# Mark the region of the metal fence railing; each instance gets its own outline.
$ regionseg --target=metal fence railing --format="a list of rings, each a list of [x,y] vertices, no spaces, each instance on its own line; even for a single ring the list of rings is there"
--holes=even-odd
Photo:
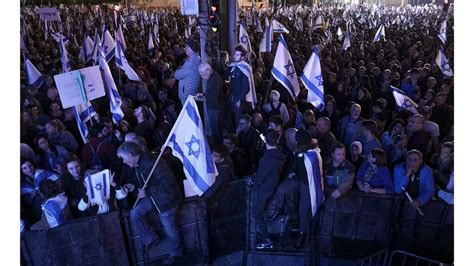
[[[366,257],[361,259],[353,264],[355,265],[353,266],[376,266],[381,265],[385,266],[387,261],[388,253],[389,255],[388,250],[385,249]]]

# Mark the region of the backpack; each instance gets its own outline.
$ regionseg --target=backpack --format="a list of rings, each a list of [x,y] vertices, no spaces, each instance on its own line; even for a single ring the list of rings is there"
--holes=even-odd
[[[92,169],[104,169],[104,166],[101,158],[98,153],[102,144],[102,142],[100,142],[96,150],[95,151],[91,143],[89,143],[90,145],[90,147],[93,153],[93,155],[90,163],[89,166]]]

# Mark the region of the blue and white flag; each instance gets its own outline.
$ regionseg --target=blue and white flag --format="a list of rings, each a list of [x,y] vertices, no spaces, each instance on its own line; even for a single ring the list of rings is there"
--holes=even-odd
[[[62,68],[63,74],[72,70],[70,64],[68,56],[68,53],[62,38],[59,38],[60,54],[61,58]]]
[[[75,106],[74,109],[74,114],[79,131],[84,143],[88,143],[89,142],[88,137],[88,129],[86,123],[93,118],[97,121],[96,117],[97,115],[94,108],[93,107],[89,101],[87,101],[86,104],[82,103]]]
[[[282,34],[280,37],[276,53],[275,58],[271,72],[274,78],[280,82],[287,90],[295,102],[300,91],[298,79],[293,61],[289,52],[288,47]]]
[[[244,22],[240,22],[239,25],[240,25],[239,32],[239,44],[246,48],[247,52],[247,61],[250,62],[250,58],[253,51],[251,45],[249,36],[247,32],[243,23]]]
[[[313,26],[315,28],[322,28],[323,26],[323,21],[321,16],[318,16]]]
[[[158,44],[160,43],[159,36],[159,26],[157,22],[153,22],[153,28],[152,26],[153,32],[152,30],[153,36],[153,37],[156,43]]]
[[[439,39],[444,43],[442,44],[445,44],[447,40],[447,17],[441,24],[440,30],[438,35]]]
[[[322,110],[324,106],[324,95],[323,78],[321,68],[320,61],[317,48],[314,48],[312,53],[303,71],[301,78],[303,85],[307,88],[308,92],[308,97],[307,101],[314,105],[318,110]]]
[[[29,85],[33,85],[31,86],[37,87],[41,86],[44,80],[41,73],[39,71],[34,65],[25,53],[23,54],[24,58],[24,62],[25,72],[28,84]]]
[[[99,67],[103,70],[103,74],[105,81],[105,85],[108,93],[110,105],[110,111],[112,115],[112,119],[115,124],[119,124],[124,115],[123,111],[121,109],[122,102],[121,97],[118,91],[112,76],[110,69],[108,65],[103,51],[100,51],[99,62]]]
[[[127,46],[126,45],[125,40],[122,29],[122,25],[120,23],[117,30],[116,29],[115,39],[121,43],[122,50],[125,51],[127,50]]]
[[[314,150],[310,150],[303,154],[304,158],[304,162],[307,174],[308,182],[308,186],[310,194],[311,206],[311,212],[313,218],[324,201],[324,191],[322,173],[322,158],[318,154],[318,152]]]
[[[402,110],[410,112],[414,114],[418,114],[418,109],[417,111],[418,105],[413,100],[402,91],[394,87],[391,87],[394,98],[396,103],[400,110]]]
[[[138,74],[135,72],[129,64],[122,50],[120,41],[117,35],[116,36],[116,41],[115,60],[116,66],[124,71],[127,76],[130,80],[140,81]]]
[[[218,173],[216,166],[212,158],[210,149],[205,135],[202,129],[204,129],[196,103],[193,96],[189,96],[185,103],[165,143],[172,149],[172,153],[183,163],[183,170],[190,185],[196,193],[200,196],[213,184]]]
[[[51,33],[51,35],[56,42],[59,42],[61,38],[64,43],[64,44],[68,44],[69,40],[70,39],[66,36],[65,36],[58,32],[55,32]]]
[[[351,48],[351,40],[352,32],[351,28],[350,23],[347,23],[347,30],[344,35],[346,35],[345,36],[342,48],[345,52],[350,46]]]
[[[149,35],[149,36],[147,48],[148,54],[150,58],[153,56],[153,51],[155,47],[154,48],[154,43],[152,31],[150,28]]]
[[[84,181],[86,188],[89,201],[88,201],[87,205],[91,206],[98,205],[99,209],[97,214],[107,212],[109,208],[108,203],[110,196],[110,170],[106,169],[100,172],[87,176]],[[80,209],[84,209],[84,203],[82,200],[78,206]]]
[[[265,32],[264,32],[262,40],[259,46],[259,51],[262,52],[271,52],[271,46],[273,35],[273,25],[268,22],[268,18],[265,18]]]
[[[440,67],[440,69],[445,76],[451,77],[453,76],[453,72],[446,57],[440,48],[439,51],[436,57],[435,63]]]
[[[383,25],[381,25],[377,31],[374,37],[373,43],[378,42],[383,38],[385,39],[385,26]]]
[[[87,32],[85,36],[84,35],[84,40],[80,50],[79,59],[86,64],[88,63],[91,58],[94,46],[93,40],[88,36],[87,37]]]
[[[100,46],[101,42],[98,32],[97,28],[95,29],[94,40],[93,48],[92,52],[91,57],[93,61],[93,63],[95,66],[98,62],[99,44]]]
[[[234,71],[236,67],[240,69],[245,76],[246,76],[249,83],[249,91],[246,95],[245,99],[246,101],[251,103],[252,105],[252,109],[256,107],[255,106],[257,102],[255,85],[254,84],[253,73],[252,68],[248,63],[244,61],[239,61],[241,62],[235,63],[236,62],[229,64],[229,67],[232,67],[231,73],[232,72]]]
[[[44,214],[47,222],[50,228],[53,228],[63,224],[70,219],[70,211],[68,205],[68,199],[64,191],[54,197],[47,200],[45,202],[41,207]]]
[[[278,20],[273,19],[272,21],[273,31],[275,33],[289,33],[289,31],[284,25],[277,21]]]
[[[105,32],[103,32],[103,36],[101,45],[101,49],[103,52],[105,56],[106,61],[108,62],[114,57],[115,53],[115,41],[111,34],[108,30],[104,28]]]
[[[263,29],[262,29],[260,21],[257,14],[254,14],[254,24],[256,28],[257,32],[263,33]]]

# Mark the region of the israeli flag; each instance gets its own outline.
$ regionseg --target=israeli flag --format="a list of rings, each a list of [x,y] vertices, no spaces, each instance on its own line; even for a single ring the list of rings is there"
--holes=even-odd
[[[440,48],[439,51],[436,57],[435,63],[440,67],[440,69],[445,76],[451,77],[453,76],[453,72],[446,57]]]
[[[153,32],[152,30],[153,37],[156,43],[158,44],[160,43],[159,36],[159,26],[157,22],[154,22],[153,25]]]
[[[318,16],[314,24],[314,28],[322,28],[323,26],[323,21],[321,16]]]
[[[79,131],[84,143],[88,143],[89,141],[87,137],[88,137],[88,129],[86,123],[93,118],[98,119],[94,118],[98,115],[95,111],[95,110],[89,101],[87,101],[86,104],[82,103],[75,106],[74,110],[74,114]]]
[[[259,46],[259,51],[262,52],[271,52],[271,46],[273,35],[273,25],[268,22],[268,18],[266,18],[265,21],[265,31],[261,42]]]
[[[242,72],[247,78],[249,83],[249,91],[246,95],[245,101],[252,103],[252,109],[255,108],[255,104],[257,103],[256,95],[256,91],[254,83],[252,67],[246,62],[244,61],[239,61],[241,62],[235,63],[236,62],[229,64],[229,67],[233,67],[232,68],[231,72],[233,72],[235,68],[239,68]]]
[[[115,39],[121,43],[122,50],[125,51],[127,50],[127,46],[126,45],[125,40],[122,29],[122,25],[120,23],[119,25],[115,35]]]
[[[56,42],[59,42],[61,40],[65,43],[63,44],[68,44],[69,42],[69,38],[66,36],[65,36],[58,32],[55,32],[51,33],[51,35]]]
[[[83,206],[86,204],[81,200],[81,201],[77,207],[84,210],[89,206],[91,206],[98,205],[99,209],[97,214],[108,212],[109,208],[108,203],[110,196],[110,170],[106,169],[100,172],[87,176],[85,179],[85,184],[89,201],[88,200],[87,206]]]
[[[120,41],[117,35],[116,36],[116,41],[115,60],[116,66],[124,71],[127,76],[130,80],[140,81],[140,80],[137,74],[132,68],[129,64],[122,50]]]
[[[447,40],[447,17],[441,24],[440,30],[438,35],[439,39],[444,43],[442,44],[445,44]]]
[[[115,41],[110,32],[104,27],[103,38],[102,37],[101,49],[103,52],[105,56],[106,61],[108,62],[114,57],[115,53]]]
[[[94,46],[93,40],[88,36],[87,37],[87,32],[84,37],[84,40],[80,50],[79,59],[86,64],[91,59],[92,53]]]
[[[282,24],[276,20],[274,20],[276,19],[272,20],[273,32],[276,33],[289,33],[289,30]]]
[[[378,42],[383,38],[385,39],[385,26],[383,25],[381,25],[377,31],[374,37],[373,43]]]
[[[250,61],[250,57],[253,51],[251,45],[249,36],[242,21],[238,24],[240,25],[239,32],[239,44],[246,48],[247,52],[247,59],[249,63]]]
[[[323,78],[321,68],[320,61],[317,48],[314,48],[310,58],[307,63],[303,71],[301,78],[303,84],[308,90],[308,97],[307,101],[314,105],[318,110],[322,110],[324,106],[324,95]]]
[[[94,37],[94,41],[93,48],[91,56],[93,61],[93,64],[96,65],[98,63],[98,59],[99,45],[101,42],[97,29],[96,27]]]
[[[293,61],[289,52],[288,47],[284,39],[283,35],[280,35],[279,41],[272,70],[271,71],[273,77],[277,80],[284,86],[295,101],[300,91],[298,79]]]
[[[260,21],[257,14],[255,14],[254,17],[254,24],[256,28],[257,32],[263,33],[263,29],[262,29]]]
[[[64,191],[54,197],[47,200],[41,207],[44,214],[47,222],[50,228],[53,228],[63,224],[70,219],[70,211],[68,205],[68,199]]]
[[[352,33],[350,24],[348,21],[347,26],[347,31],[345,32],[345,36],[342,49],[345,51],[350,47],[351,47],[351,39]]]
[[[148,46],[147,48],[148,54],[150,58],[153,56],[154,44],[152,30],[150,29],[149,33]]]
[[[418,109],[417,111],[418,106],[413,100],[402,91],[394,87],[391,87],[394,98],[396,103],[400,110],[402,110],[410,112],[414,114],[418,114]]]
[[[341,28],[339,26],[336,33],[336,36],[337,34],[339,40],[342,40],[344,37],[344,35]]]
[[[185,103],[165,143],[172,149],[172,153],[183,163],[183,169],[190,186],[200,196],[213,184],[218,173],[216,166],[211,156],[211,152],[205,135],[203,132],[204,129],[196,103],[193,96],[189,96]]]
[[[72,70],[70,64],[68,56],[68,53],[62,38],[59,38],[60,53],[62,66],[63,74]]]
[[[304,158],[304,162],[307,174],[309,191],[310,192],[311,206],[311,213],[313,218],[316,214],[318,209],[320,208],[324,201],[324,192],[322,176],[322,159],[318,153],[318,152],[314,150],[310,150],[303,154]]]
[[[121,97],[118,91],[116,86],[105,56],[103,51],[101,49],[99,59],[99,65],[103,72],[105,81],[105,85],[107,89],[109,98],[110,106],[110,110],[112,115],[112,119],[115,124],[119,124],[124,115],[123,111],[121,109],[122,102]]]
[[[34,65],[25,53],[23,54],[24,58],[24,62],[25,72],[28,83],[28,85],[33,85],[31,86],[37,87],[41,86],[44,80],[41,73],[39,71]]]

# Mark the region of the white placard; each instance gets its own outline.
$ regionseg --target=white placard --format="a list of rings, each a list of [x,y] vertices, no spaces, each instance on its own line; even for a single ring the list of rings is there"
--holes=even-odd
[[[68,108],[84,102],[81,90],[79,74],[81,76],[84,89],[88,101],[101,97],[105,95],[104,85],[103,83],[99,66],[93,66],[61,74],[55,75],[54,78],[63,108]]]
[[[55,8],[47,7],[43,7],[45,8],[38,8],[38,14],[39,14],[41,19],[43,20],[50,21],[57,21],[61,22],[61,19],[59,15],[59,11]]]

